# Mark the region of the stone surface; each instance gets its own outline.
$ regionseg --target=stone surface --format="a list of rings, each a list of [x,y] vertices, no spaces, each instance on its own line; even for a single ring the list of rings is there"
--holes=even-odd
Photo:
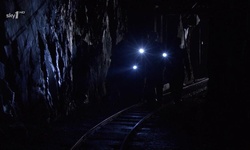
[[[1,30],[0,71],[0,77],[4,79],[15,94],[15,98],[13,104],[17,117],[27,120],[47,122],[68,114],[86,100],[82,97],[88,97],[88,100],[99,100],[106,94],[105,84],[105,80],[110,63],[110,59],[112,52],[112,47],[121,40],[125,31],[122,11],[117,0],[113,1],[106,0],[101,2],[96,0],[87,2],[66,0],[54,1],[44,0],[28,1],[30,0],[20,1],[15,0],[1,2],[1,18]]]

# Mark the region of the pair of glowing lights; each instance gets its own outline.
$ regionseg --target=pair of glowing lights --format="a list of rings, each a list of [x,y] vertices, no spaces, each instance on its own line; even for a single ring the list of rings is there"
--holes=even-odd
[[[141,54],[145,53],[145,51],[142,47],[141,49],[140,47],[139,52]],[[168,55],[166,52],[163,52],[162,55],[162,57],[166,58]],[[131,67],[135,70],[139,68],[138,67],[137,65],[133,65],[133,67]]]
[[[140,48],[139,51],[140,54],[142,54],[146,51],[142,48]],[[167,57],[167,53],[165,52],[163,52],[162,55],[163,57]]]

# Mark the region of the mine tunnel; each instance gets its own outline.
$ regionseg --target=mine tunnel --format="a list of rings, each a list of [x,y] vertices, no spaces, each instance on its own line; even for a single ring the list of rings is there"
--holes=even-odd
[[[58,0],[1,0],[0,43],[0,149],[71,149],[87,130],[105,118],[131,105],[138,103],[148,103],[150,107],[167,106],[166,110],[160,116],[166,126],[171,125],[167,130],[173,134],[163,140],[162,144],[157,143],[157,137],[166,132],[152,133],[147,135],[153,143],[149,146],[142,137],[145,147],[140,149],[166,149],[195,150],[234,149],[245,150],[250,148],[249,138],[250,106],[249,70],[250,58],[249,50],[250,2],[246,0],[222,0],[216,1],[188,0]],[[188,87],[195,87],[201,80],[207,81],[205,86],[195,91]],[[100,146],[96,149],[107,149]],[[174,144],[165,146],[172,141]]]

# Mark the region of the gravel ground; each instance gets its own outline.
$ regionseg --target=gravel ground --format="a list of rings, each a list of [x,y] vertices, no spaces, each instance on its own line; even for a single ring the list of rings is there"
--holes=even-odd
[[[122,109],[129,105],[131,103],[123,104],[113,103],[107,100],[101,103],[89,104],[84,105],[82,109],[71,113],[70,115],[63,119],[61,119],[48,125],[29,124],[27,123],[25,124],[21,122],[15,122],[10,125],[6,126],[1,126],[0,149],[3,150],[64,150],[69,150],[81,137],[84,133],[90,129],[95,125],[103,120],[109,116]]]
[[[212,112],[205,109],[212,107],[207,107],[207,95],[206,90],[202,92],[182,99],[183,101],[177,104],[170,104],[162,111],[155,117],[153,117],[154,121],[157,125],[150,129],[147,133],[143,132],[144,134],[143,136],[139,131],[135,138],[136,139],[144,142],[141,146],[141,144],[133,143],[134,146],[130,147],[131,150],[188,150],[249,150],[250,146],[249,129],[247,132],[248,126],[247,128],[245,123],[241,124],[239,122],[232,120],[228,121],[228,120],[224,118],[228,115],[220,115],[219,113],[214,116],[210,114],[208,116],[207,112]],[[231,123],[236,122],[235,125]]]
[[[249,142],[248,138],[242,138],[240,134],[228,132],[231,128],[227,127],[224,131],[224,124],[216,124],[216,121],[209,122],[204,111],[204,107],[206,104],[207,99],[205,90],[199,94],[195,95],[189,95],[183,98],[183,102],[176,104],[171,104],[158,115],[160,116],[155,118],[155,122],[157,123],[157,128],[153,128],[149,130],[147,135],[140,135],[140,137],[144,142],[144,147],[141,149],[148,150],[194,150],[250,150],[246,148]],[[73,113],[66,118],[53,123],[48,126],[39,126],[28,124],[19,123],[9,126],[1,131],[2,135],[0,139],[1,143],[0,148],[2,150],[24,149],[27,150],[31,149],[42,150],[69,150],[84,133],[92,127],[110,115],[118,111],[132,103],[132,102],[125,104],[115,104],[107,100],[102,103],[96,104],[89,104],[84,106],[83,109]],[[236,139],[241,139],[241,142],[236,142]]]
[[[23,149],[30,150],[28,149],[49,150],[66,150],[70,149],[85,132],[104,119],[112,114],[133,103],[132,101],[121,104],[122,103],[114,103],[110,100],[103,101],[105,102],[94,104],[87,104],[83,106],[83,109],[73,112],[67,117],[63,119],[59,120],[48,125],[26,124],[21,122],[17,123],[14,123],[7,127],[3,128],[3,133],[1,137],[1,142],[0,149],[3,150]],[[172,116],[177,116],[179,111],[184,108],[177,108],[180,106],[174,105],[164,112],[162,112],[162,119],[167,117],[170,121]],[[149,147],[153,148],[157,142],[163,142],[161,141],[156,141],[157,137],[154,141],[150,140]],[[159,124],[159,128],[156,131],[164,130],[161,126],[165,127],[165,118],[163,120],[158,122],[164,123],[164,124]],[[171,121],[168,125],[176,123],[177,124],[182,124],[180,123]],[[162,134],[155,132],[154,135],[157,136]],[[178,121],[182,120],[180,117]],[[168,114],[173,114],[169,116]]]

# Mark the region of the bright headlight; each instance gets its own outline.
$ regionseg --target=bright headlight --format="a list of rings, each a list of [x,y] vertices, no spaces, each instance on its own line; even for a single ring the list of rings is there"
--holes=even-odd
[[[133,68],[135,70],[138,68],[137,65],[134,65]]]
[[[146,51],[142,48],[140,48],[139,51],[140,54],[142,54]]]
[[[167,53],[163,52],[165,53],[162,53],[163,58],[164,57],[167,57],[168,56]]]

